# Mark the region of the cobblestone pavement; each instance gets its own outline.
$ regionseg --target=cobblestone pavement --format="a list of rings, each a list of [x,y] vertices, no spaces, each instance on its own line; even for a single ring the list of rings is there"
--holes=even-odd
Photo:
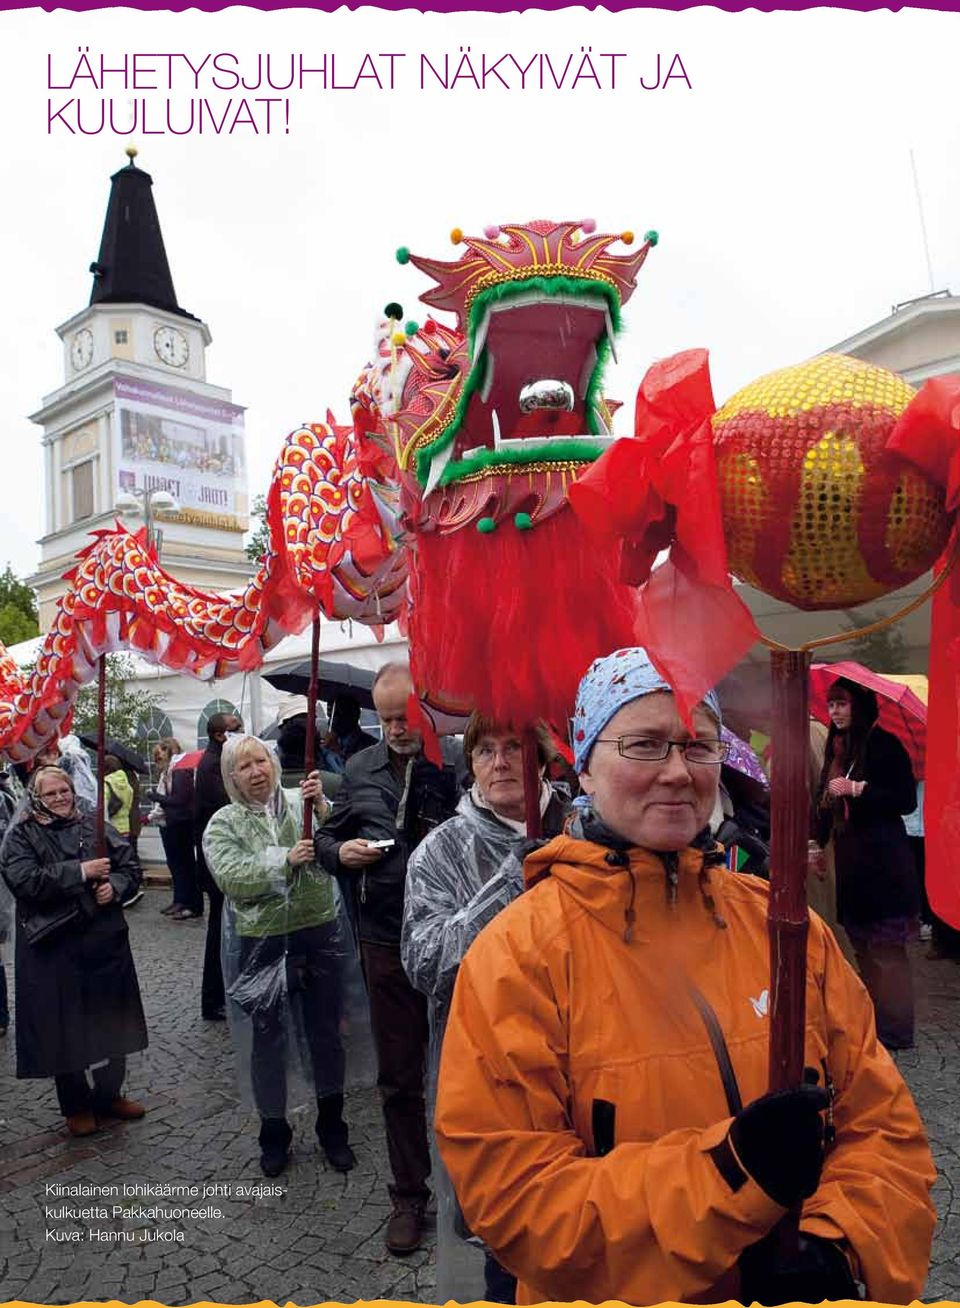
[[[205,1022],[199,1016],[198,986],[204,923],[172,923],[158,913],[169,892],[151,888],[129,918],[150,1032],[150,1049],[130,1059],[127,1090],[151,1110],[142,1123],[118,1124],[92,1138],[71,1141],[64,1133],[51,1083],[15,1080],[12,1030],[0,1049],[0,1297],[52,1304],[86,1300],[156,1300],[171,1306],[207,1299],[234,1305],[264,1299],[305,1304],[384,1298],[435,1303],[436,1279],[432,1244],[405,1259],[393,1258],[383,1247],[383,1229],[389,1214],[387,1163],[376,1092],[369,1088],[350,1094],[347,1109],[360,1166],[344,1177],[325,1166],[312,1134],[312,1115],[295,1113],[294,1157],[279,1197],[240,1196],[237,1189],[265,1182],[257,1164],[256,1120],[238,1105],[227,1026]],[[915,950],[919,1015],[917,1048],[898,1057],[926,1121],[940,1173],[935,1195],[939,1217],[926,1299],[960,1299],[960,1119],[957,1108],[957,1075],[960,1068],[960,963],[927,960],[924,945]],[[45,1213],[62,1205],[112,1207],[117,1199],[57,1199],[46,1187],[79,1182],[100,1186],[164,1182],[202,1187],[199,1198],[184,1200],[128,1199],[122,1202],[187,1207],[196,1215],[161,1223],[135,1214],[102,1220],[62,1220]],[[98,1243],[87,1238],[92,1227],[131,1238]],[[85,1233],[81,1243],[54,1242],[49,1231]],[[144,1234],[182,1232],[182,1242],[144,1241]],[[231,1188],[232,1194],[202,1197],[205,1184]],[[221,1216],[200,1215],[214,1207]]]

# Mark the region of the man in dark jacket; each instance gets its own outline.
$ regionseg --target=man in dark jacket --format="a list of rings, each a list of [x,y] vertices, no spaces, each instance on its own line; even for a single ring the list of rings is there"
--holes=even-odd
[[[420,733],[407,726],[407,706],[413,687],[407,665],[392,663],[381,668],[373,685],[373,699],[384,731],[382,741],[353,755],[347,762],[344,788],[334,800],[333,812],[314,837],[319,862],[345,886],[353,902],[368,993],[393,1185],[389,1189],[395,1206],[386,1231],[386,1247],[397,1255],[414,1251],[422,1240],[430,1161],[424,1102],[424,1072],[428,1041],[426,998],[413,989],[404,972],[399,952],[407,858],[426,832],[453,814],[459,793],[453,767],[437,768],[422,756]]]
[[[242,730],[242,721],[236,714],[216,713],[207,721],[208,744],[197,765],[194,794],[194,830],[198,877],[201,890],[208,896],[209,902],[201,992],[201,1014],[207,1020],[221,1021],[225,1019],[225,996],[220,949],[223,896],[210,873],[203,855],[202,838],[207,825],[215,812],[230,803],[221,775],[221,756],[226,734]]]

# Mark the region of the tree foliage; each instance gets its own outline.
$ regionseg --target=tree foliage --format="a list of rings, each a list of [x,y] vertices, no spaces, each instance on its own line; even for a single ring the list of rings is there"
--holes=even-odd
[[[892,626],[858,637],[857,632],[876,621],[880,620],[886,615],[877,613],[869,618],[860,619],[858,613],[847,611],[849,622],[847,629],[850,633],[849,648],[851,658],[877,673],[905,674],[909,669],[908,645],[902,631],[898,627]]]
[[[135,675],[135,662],[129,654],[122,653],[107,655],[105,709],[106,735],[127,745],[138,752],[142,752],[142,739],[138,737],[138,729],[153,708],[161,707],[163,696],[145,690],[132,688],[127,684]],[[98,729],[98,687],[96,678],[80,690],[75,701],[73,731],[77,734],[95,734]]]
[[[269,530],[266,519],[267,506],[265,496],[261,494],[254,497],[250,513],[251,521],[256,523],[244,547],[247,558],[254,564],[258,564],[261,558],[267,551],[269,544]]]
[[[39,632],[36,598],[31,588],[17,578],[8,561],[5,571],[0,574],[0,641],[9,646],[37,636]]]

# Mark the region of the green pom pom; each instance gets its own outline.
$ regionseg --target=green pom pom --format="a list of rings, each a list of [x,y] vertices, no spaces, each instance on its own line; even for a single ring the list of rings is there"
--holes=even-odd
[[[419,325],[416,321],[411,319],[406,322],[404,330],[408,336],[412,336],[416,334],[419,329]]]
[[[514,524],[517,530],[523,531],[530,530],[533,525],[531,515],[525,512],[518,512],[514,518]]]
[[[384,313],[387,318],[398,321],[403,318],[403,309],[401,305],[395,302],[389,302],[384,309]]]
[[[396,251],[396,259],[399,265],[406,265],[410,259],[410,252],[407,246],[401,246]]]
[[[649,243],[651,247],[655,247],[659,241],[659,233],[655,230],[651,229],[645,233],[644,240]]]
[[[491,517],[483,517],[477,521],[477,529],[480,533],[485,534],[492,533],[496,527],[496,521]]]

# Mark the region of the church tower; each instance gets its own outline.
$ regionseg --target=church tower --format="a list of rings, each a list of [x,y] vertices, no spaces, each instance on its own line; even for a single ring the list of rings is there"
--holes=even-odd
[[[149,174],[135,166],[136,149],[128,148],[129,163],[111,177],[111,191],[88,305],[56,329],[63,346],[64,381],[30,418],[43,427],[46,515],[39,570],[28,580],[39,594],[41,631],[50,626],[56,601],[66,588],[61,579],[94,530],[112,527],[118,515],[117,504],[156,498],[177,510],[154,514],[154,535],[162,528],[163,566],[182,581],[210,591],[242,589],[252,570],[242,548],[248,517],[243,409],[232,402],[231,391],[206,381],[205,350],[212,340],[208,325],[179,305],[167,260]],[[129,519],[132,531],[143,522]]]

